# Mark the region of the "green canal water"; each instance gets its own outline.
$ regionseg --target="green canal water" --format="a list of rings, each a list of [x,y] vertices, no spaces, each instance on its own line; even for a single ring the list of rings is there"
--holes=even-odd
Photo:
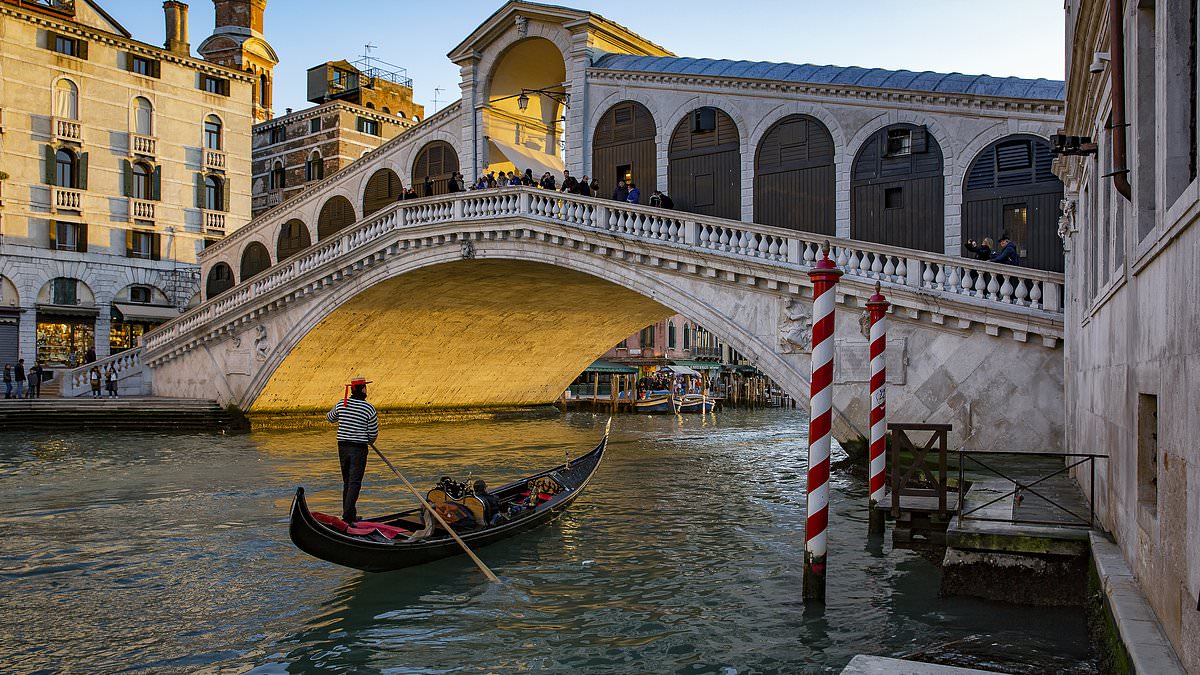
[[[819,612],[800,603],[807,417],[794,411],[729,411],[714,417],[618,416],[608,457],[588,490],[565,516],[545,528],[479,551],[504,582],[490,585],[464,557],[393,573],[370,575],[329,565],[300,553],[287,539],[287,511],[296,485],[306,486],[314,509],[337,513],[340,485],[332,430],[261,433],[232,437],[70,433],[0,434],[0,672],[64,672],[717,673],[837,672],[857,653],[902,656],[1011,672],[1094,672],[1082,612],[1023,608],[972,600],[938,598],[938,569],[920,556],[866,539],[865,487],[859,478],[834,474],[828,604]],[[580,454],[598,441],[606,419],[586,412],[553,419],[463,422],[387,427],[379,446],[419,485],[430,485],[442,473],[473,474],[498,483],[560,462],[566,447]],[[360,514],[381,513],[410,503],[378,460],[370,462]]]

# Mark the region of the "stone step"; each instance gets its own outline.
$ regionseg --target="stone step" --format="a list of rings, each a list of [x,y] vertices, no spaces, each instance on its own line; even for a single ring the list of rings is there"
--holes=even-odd
[[[182,430],[223,432],[245,428],[245,419],[237,412],[226,411],[213,400],[141,398],[93,399],[88,397],[67,399],[63,398],[23,400],[0,400],[0,428],[16,430],[57,430],[75,431],[96,429],[115,430]]]

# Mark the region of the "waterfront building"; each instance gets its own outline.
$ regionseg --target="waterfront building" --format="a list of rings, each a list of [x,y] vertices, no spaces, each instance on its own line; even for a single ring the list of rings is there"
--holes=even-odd
[[[163,48],[139,41],[92,0],[4,0],[0,5],[0,171],[0,361],[43,359],[57,365],[92,348],[101,356],[135,346],[139,335],[198,301],[199,277],[196,258],[205,245],[248,222],[250,214],[250,128],[256,115],[269,114],[270,51],[261,37],[263,0],[217,0],[217,32],[202,45],[200,53],[218,62],[194,57],[189,49],[187,5],[173,0],[164,3],[167,40]]]
[[[253,144],[253,216],[258,215],[303,190],[305,186],[335,172],[424,119],[424,107],[413,102],[412,82],[403,69],[379,60],[365,57],[353,63],[343,60],[321,64],[308,70],[308,100],[317,105],[297,112],[288,109],[285,115],[255,125]],[[400,182],[383,177],[370,188],[369,204],[387,204],[399,198]]]
[[[1060,229],[1067,249],[1066,344],[1066,443],[1070,451],[1106,455],[1093,492],[1100,520],[1121,547],[1157,617],[1188,672],[1200,672],[1200,445],[1196,395],[1200,388],[1200,305],[1198,301],[1200,270],[1200,183],[1198,179],[1197,4],[1194,0],[1169,0],[1151,3],[1116,0],[1068,0],[1066,26],[1068,87],[1065,133],[1058,146],[1065,152],[1056,169],[1067,187]],[[1088,475],[1078,480],[1085,490],[1091,489]]]

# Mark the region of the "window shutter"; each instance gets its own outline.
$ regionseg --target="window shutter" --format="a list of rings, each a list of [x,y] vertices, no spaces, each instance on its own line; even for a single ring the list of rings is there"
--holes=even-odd
[[[133,258],[134,238],[135,234],[133,230],[129,229],[130,230],[126,230],[126,258]]]
[[[74,225],[77,229],[77,239],[78,245],[76,250],[79,252],[87,252],[88,248],[88,225],[85,223],[81,223]]]
[[[48,240],[50,250],[57,250],[57,229],[58,225],[56,220],[49,220],[49,236]]]
[[[221,181],[223,190],[221,210],[227,212],[230,210],[230,203],[231,189],[230,184],[231,182],[227,177]]]
[[[56,39],[58,34],[52,31],[48,30],[45,32],[46,38],[46,42],[45,47],[50,50],[56,50]]]
[[[157,233],[150,234],[151,242],[151,260],[157,261],[161,259],[161,235]]]
[[[78,179],[77,185],[80,190],[88,190],[88,157],[89,153],[85,152],[80,154],[77,165]]]
[[[923,125],[912,130],[910,138],[911,140],[911,152],[914,154],[927,152],[927,129]]]
[[[88,60],[88,41],[81,39],[77,39],[75,40],[77,48],[78,57],[84,60]]]
[[[123,194],[127,197],[134,197],[133,175],[132,163],[128,160],[122,160],[123,178]]]
[[[44,179],[46,184],[52,186],[56,185],[56,149],[51,145],[46,145],[44,149],[45,158],[46,162]]]
[[[162,166],[159,165],[154,168],[151,187],[151,199],[155,201],[161,201],[161,188]]]
[[[150,61],[150,73],[152,77],[157,78],[161,78],[161,62],[157,60]]]
[[[230,80],[226,79],[221,81],[221,91],[224,96],[230,96]]]
[[[195,202],[196,208],[205,209],[205,190],[204,173],[195,173]]]
[[[124,70],[131,72],[133,71],[134,55],[129,52],[124,52]]]

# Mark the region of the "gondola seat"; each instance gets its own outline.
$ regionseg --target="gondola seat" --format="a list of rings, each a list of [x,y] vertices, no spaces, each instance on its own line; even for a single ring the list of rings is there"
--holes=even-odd
[[[407,535],[411,534],[411,530],[380,523],[365,521],[357,521],[352,527],[340,518],[330,515],[312,511],[312,516],[318,521],[336,530],[347,534],[359,536],[367,536],[375,532],[390,540],[402,534]]]

